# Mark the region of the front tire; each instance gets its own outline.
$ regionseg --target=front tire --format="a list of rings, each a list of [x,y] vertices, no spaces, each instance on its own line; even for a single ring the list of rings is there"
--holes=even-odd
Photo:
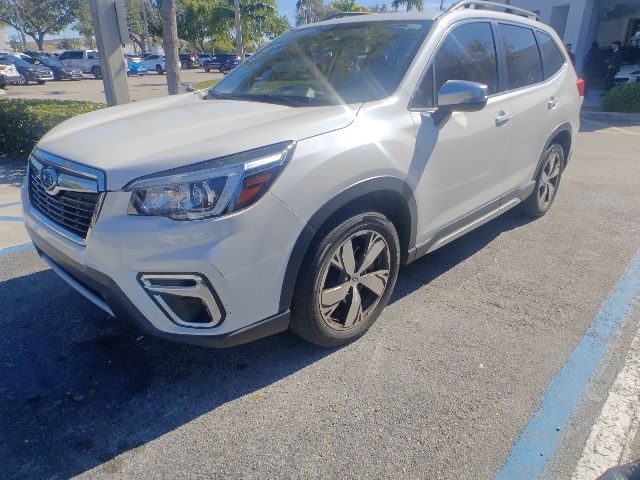
[[[294,294],[290,327],[294,332],[309,342],[325,347],[337,347],[348,343],[362,336],[372,325],[385,307],[394,288],[398,274],[400,255],[400,245],[398,236],[393,224],[382,214],[374,211],[349,216],[323,230],[312,244],[302,264]]]
[[[99,79],[101,76],[101,70],[99,66],[94,66],[93,68],[92,66],[91,72],[95,79]]]
[[[522,204],[521,211],[527,215],[536,218],[543,216],[551,207],[556,196],[560,183],[561,178],[565,163],[564,151],[561,145],[556,143],[551,145],[544,153],[541,167],[536,178],[535,188],[533,192]]]

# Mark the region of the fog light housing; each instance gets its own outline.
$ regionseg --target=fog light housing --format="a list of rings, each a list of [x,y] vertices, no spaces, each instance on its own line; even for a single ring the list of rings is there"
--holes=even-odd
[[[138,280],[146,292],[171,321],[181,326],[196,328],[213,328],[218,326],[224,321],[225,312],[221,303],[207,279],[199,274],[152,274],[147,273],[138,275]]]

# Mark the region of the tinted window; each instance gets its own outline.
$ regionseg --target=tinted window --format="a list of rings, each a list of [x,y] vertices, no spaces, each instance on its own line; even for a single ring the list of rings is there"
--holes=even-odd
[[[540,55],[533,31],[528,28],[504,24],[500,24],[500,31],[506,60],[507,80],[508,88],[513,89],[541,82],[543,78],[542,65]]]
[[[433,64],[423,79],[418,91],[414,97],[414,106],[421,108],[435,106],[435,94],[447,80],[464,80],[476,82],[487,85],[489,94],[496,93],[498,89],[497,58],[492,30],[490,23],[484,22],[464,24],[456,27],[449,33],[436,54]]]
[[[536,32],[538,43],[542,57],[544,77],[546,79],[554,75],[565,64],[565,59],[558,46],[548,34],[541,32]]]

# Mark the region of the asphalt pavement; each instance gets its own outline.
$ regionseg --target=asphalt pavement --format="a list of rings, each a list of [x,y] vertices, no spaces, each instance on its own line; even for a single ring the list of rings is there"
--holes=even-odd
[[[48,81],[43,86],[31,83],[24,86],[16,85],[6,87],[6,98],[14,98],[72,100],[80,100],[105,103],[103,81],[95,79],[91,76],[85,76],[84,80],[76,81],[65,80],[61,81]],[[126,77],[132,102],[167,96],[167,89],[166,76],[151,72],[146,75]],[[215,72],[207,73],[201,68],[181,71],[181,83],[191,84],[224,77],[221,73]]]
[[[640,248],[640,122],[605,116],[585,118],[572,161],[565,172],[556,202],[546,217],[533,221],[512,211],[403,269],[390,305],[366,336],[345,348],[328,350],[310,346],[289,332],[225,351],[170,343],[147,336],[107,316],[60,280],[27,244],[0,245],[0,470],[5,478],[329,478],[492,479],[521,440],[520,434],[538,413],[549,386],[593,325]],[[544,478],[571,478],[617,377],[624,367],[640,322],[640,305],[631,303],[568,423],[557,426],[559,440],[545,460]],[[0,208],[17,196],[19,165],[0,172]],[[620,461],[640,455],[635,426],[629,431]],[[0,234],[22,226],[5,227],[0,220]]]

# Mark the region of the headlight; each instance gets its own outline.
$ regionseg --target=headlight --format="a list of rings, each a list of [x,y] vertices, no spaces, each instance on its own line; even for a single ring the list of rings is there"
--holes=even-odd
[[[132,215],[151,216],[163,216],[176,220],[195,220],[227,214],[244,208],[256,202],[269,188],[292,156],[296,142],[289,141],[183,167],[140,178],[125,186],[124,190],[132,192],[128,213]]]

